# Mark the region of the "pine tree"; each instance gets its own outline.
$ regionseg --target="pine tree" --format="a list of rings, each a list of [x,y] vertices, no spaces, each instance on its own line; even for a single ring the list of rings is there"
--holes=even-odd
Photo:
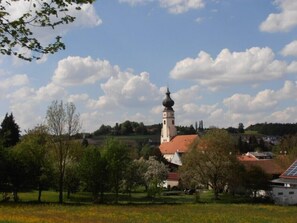
[[[1,123],[0,136],[3,147],[8,148],[6,147],[11,147],[17,144],[20,138],[20,132],[18,124],[15,122],[13,114],[8,115],[8,113],[6,113],[5,117]]]

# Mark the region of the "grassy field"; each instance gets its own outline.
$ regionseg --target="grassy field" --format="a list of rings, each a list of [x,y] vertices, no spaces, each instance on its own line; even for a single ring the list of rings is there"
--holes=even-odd
[[[226,204],[186,204],[164,205],[76,205],[39,204],[15,204],[3,205],[0,205],[0,223],[50,223],[55,222],[59,223],[66,222],[80,223],[85,222],[90,223],[94,222],[105,223],[110,223],[114,222],[118,223],[139,222],[143,223],[152,222],[156,223],[160,222],[164,223],[168,222],[173,223],[185,223],[190,222],[209,223],[213,222],[220,223],[284,223],[296,223],[297,217],[297,207],[282,207],[271,205]]]
[[[135,223],[139,222],[144,223],[149,222],[156,223],[161,222],[180,223],[194,222],[205,223],[249,223],[297,223],[297,206],[278,206],[270,204],[247,204],[243,199],[231,199],[223,194],[220,201],[212,201],[212,193],[206,192],[201,194],[200,203],[194,204],[195,197],[190,195],[162,196],[153,201],[146,198],[144,193],[134,193],[131,199],[126,195],[121,195],[120,204],[116,205],[110,204],[101,205],[97,204],[92,204],[89,193],[80,193],[71,196],[71,199],[65,199],[65,204],[61,205],[57,204],[58,196],[56,192],[44,192],[42,204],[35,202],[37,197],[36,191],[30,193],[20,193],[21,203],[15,203],[11,202],[5,203],[0,203],[0,223],[38,223],[67,222],[80,223],[85,222],[90,223],[94,222],[103,223],[110,223],[114,222],[119,223]]]

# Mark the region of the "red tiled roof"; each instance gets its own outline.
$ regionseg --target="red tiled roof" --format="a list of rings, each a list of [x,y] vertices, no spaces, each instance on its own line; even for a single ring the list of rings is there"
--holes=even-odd
[[[255,157],[243,155],[242,156],[238,156],[238,160],[241,161],[252,161],[259,160]]]
[[[188,148],[188,146],[199,136],[195,134],[196,135],[178,135],[173,138],[170,142],[162,143],[160,146],[160,150],[162,153],[163,154],[173,154],[178,151],[182,153],[187,152]]]
[[[279,175],[285,170],[279,166],[276,161],[272,159],[260,160],[243,160],[240,156],[239,161],[246,167],[244,168],[249,169],[253,166],[256,166],[261,168],[265,173],[272,175]]]

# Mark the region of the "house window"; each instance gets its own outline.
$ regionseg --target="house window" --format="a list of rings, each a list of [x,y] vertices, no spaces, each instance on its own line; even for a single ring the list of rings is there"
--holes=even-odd
[[[278,195],[283,195],[283,192],[279,192]]]
[[[294,194],[294,192],[292,191],[290,191],[289,194]]]

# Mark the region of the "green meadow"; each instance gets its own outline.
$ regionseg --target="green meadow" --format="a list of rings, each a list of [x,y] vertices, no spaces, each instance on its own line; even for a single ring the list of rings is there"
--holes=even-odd
[[[90,223],[94,222],[103,223],[110,223],[114,222],[119,223],[135,223],[139,222],[144,223],[149,222],[156,223],[160,222],[181,223],[193,222],[194,223],[250,223],[297,223],[297,206],[279,206],[271,204],[247,203],[243,198],[237,199],[222,195],[220,201],[213,201],[209,192],[202,193],[199,203],[195,203],[195,196],[182,194],[178,195],[161,196],[153,200],[146,198],[144,193],[134,193],[131,197],[122,193],[119,204],[93,204],[88,193],[79,193],[71,196],[70,199],[65,199],[65,204],[61,205],[57,204],[57,192],[45,192],[43,196],[43,203],[39,203],[35,202],[36,192],[30,193],[20,193],[21,203],[8,202],[6,203],[0,203],[0,223],[50,223],[57,222]]]
[[[118,223],[139,222],[144,223],[148,222],[181,223],[191,222],[196,223],[211,223],[209,222],[223,223],[296,223],[297,215],[297,207],[283,207],[270,205],[229,204],[166,204],[162,205],[158,204],[142,205],[69,205],[47,204],[39,204],[37,205],[31,204],[0,205],[0,223],[50,223],[55,222],[59,223],[66,222],[80,223],[84,222],[89,223],[95,222],[106,223],[110,223],[114,222]]]

